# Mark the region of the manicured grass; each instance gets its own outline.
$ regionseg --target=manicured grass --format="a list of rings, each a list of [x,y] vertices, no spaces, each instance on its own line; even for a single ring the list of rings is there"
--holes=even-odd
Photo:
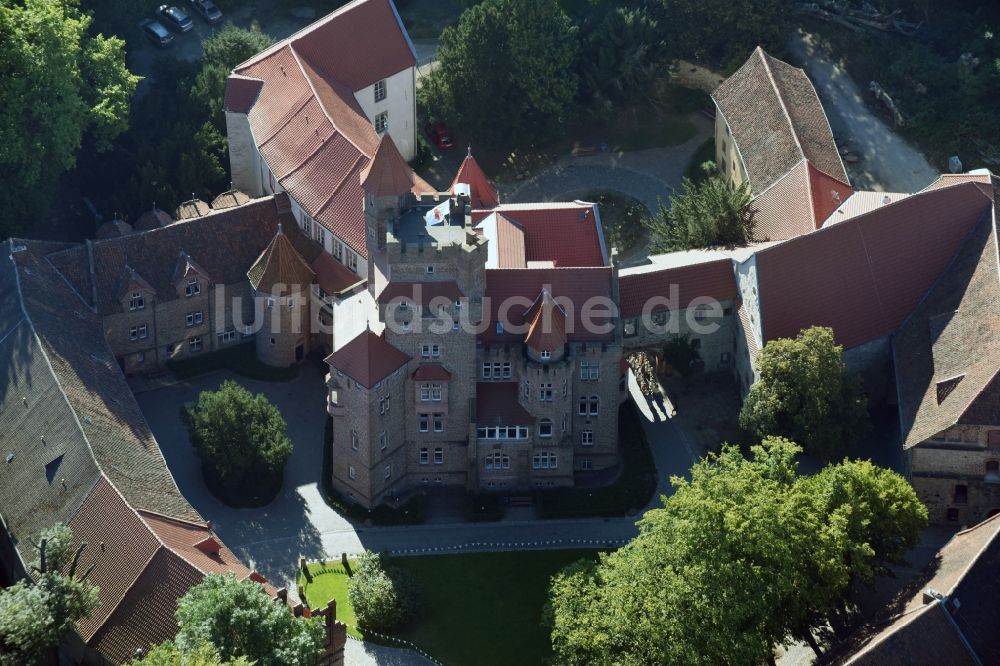
[[[339,562],[335,564],[329,563],[325,565],[318,563],[308,564],[310,572],[313,576],[313,582],[307,582],[301,570],[298,575],[298,586],[306,604],[313,609],[324,608],[330,600],[335,600],[337,605],[337,619],[349,626],[348,632],[353,636],[359,639],[363,637],[357,626],[357,620],[353,609],[349,601],[347,592],[349,577]],[[349,559],[349,566],[354,566],[354,561]]]
[[[413,622],[391,635],[411,642],[430,655],[447,665],[508,666],[515,664],[535,665],[546,663],[552,656],[548,627],[544,625],[543,614],[550,578],[565,566],[582,558],[596,558],[597,550],[559,550],[551,551],[484,553],[391,558],[391,565],[407,572],[417,586],[421,609]],[[338,563],[325,566],[309,565],[315,581],[304,586],[309,606],[323,607],[330,598],[337,600],[338,618],[349,625],[351,636],[364,636],[353,625],[355,617],[347,598],[347,576]]]

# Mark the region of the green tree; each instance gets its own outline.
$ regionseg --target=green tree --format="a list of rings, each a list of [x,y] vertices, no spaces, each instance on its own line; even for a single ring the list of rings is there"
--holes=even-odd
[[[645,222],[651,234],[650,248],[654,252],[667,252],[716,246],[744,245],[752,239],[755,211],[751,205],[752,198],[747,183],[733,189],[720,177],[714,175],[699,184],[687,178],[683,179],[684,193],[669,196],[669,208],[661,203],[654,217]]]
[[[25,0],[0,4],[0,61],[3,71],[0,82],[0,162],[4,184],[0,197],[0,237],[16,231],[24,222],[43,214],[56,188],[60,175],[75,164],[77,150],[86,134],[97,151],[110,148],[110,141],[127,127],[129,101],[140,78],[127,71],[124,62],[124,42],[118,38],[87,34],[92,19],[80,11],[76,0]]]
[[[258,504],[269,501],[281,486],[284,467],[292,451],[292,444],[286,434],[286,424],[279,411],[263,394],[254,395],[235,382],[227,380],[215,391],[203,391],[195,405],[186,409],[186,420],[193,444],[202,462],[206,477],[223,498],[234,503],[250,502]]]
[[[843,360],[843,347],[835,343],[832,330],[824,327],[813,327],[801,331],[797,338],[772,340],[763,347],[758,364],[761,379],[752,386],[743,404],[740,416],[740,426],[760,436],[784,436],[802,444],[806,451],[827,460],[840,455],[852,446],[868,427],[867,399],[864,393],[860,376],[848,373]]]
[[[553,648],[562,664],[757,664],[771,662],[773,646],[792,638],[805,639],[821,651],[812,633],[854,605],[855,582],[871,581],[868,573],[880,558],[898,557],[917,540],[927,514],[904,479],[889,470],[880,470],[867,463],[845,463],[829,467],[815,477],[796,477],[795,457],[800,447],[786,440],[771,437],[752,449],[752,458],[745,458],[737,447],[725,445],[719,455],[710,455],[692,468],[690,481],[672,477],[675,493],[664,500],[664,508],[649,511],[640,522],[640,535],[620,550],[602,555],[597,563],[581,561],[553,577],[547,616],[552,625]],[[884,540],[894,545],[875,554]],[[858,501],[860,517],[852,516]]]
[[[236,66],[268,48],[273,42],[273,38],[256,28],[246,29],[227,23],[221,30],[203,42],[203,56],[200,68],[191,91],[192,100],[203,106],[219,130],[225,132],[223,104],[226,78]]]
[[[99,604],[98,589],[85,581],[91,569],[77,577],[77,569],[85,543],[74,550],[71,530],[63,524],[56,524],[42,533],[39,543],[35,545],[40,558],[32,565],[35,580],[22,580],[0,592],[0,664],[33,663],[58,643],[73,627],[75,622],[88,616]]]
[[[144,658],[131,662],[131,666],[255,666],[252,662],[243,657],[239,657],[231,660],[222,660],[212,645],[205,644],[198,646],[186,654],[174,642],[168,641],[152,648]]]
[[[179,630],[176,640],[177,646],[185,655],[206,644],[214,647],[221,659],[227,661],[243,657],[259,666],[313,666],[321,652],[324,638],[324,629],[318,621],[294,616],[288,606],[271,598],[260,584],[250,581],[238,581],[232,572],[224,575],[210,574],[200,583],[192,588],[179,600],[176,614]]]
[[[387,568],[381,555],[367,551],[360,558],[348,584],[348,596],[359,623],[362,628],[384,631],[394,628],[408,620],[413,615],[415,602],[411,583],[404,577],[400,571]]]
[[[467,128],[475,140],[497,143],[526,142],[542,137],[559,123],[565,121],[577,91],[577,77],[573,69],[578,47],[576,28],[556,1],[485,0],[463,12],[457,25],[442,32],[438,54],[439,65],[431,74],[421,80],[418,98],[431,119],[454,121]]]

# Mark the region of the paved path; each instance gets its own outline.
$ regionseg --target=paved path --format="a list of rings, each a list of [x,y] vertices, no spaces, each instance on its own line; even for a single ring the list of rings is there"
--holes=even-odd
[[[500,185],[501,201],[511,203],[566,200],[567,195],[578,195],[587,190],[613,191],[623,193],[638,199],[651,211],[655,211],[659,201],[666,201],[670,194],[680,185],[691,158],[697,149],[711,134],[711,122],[696,114],[691,120],[699,130],[691,139],[677,146],[618,153],[605,152],[585,157],[563,156],[552,166],[520,183]]]
[[[813,35],[796,31],[789,44],[791,52],[804,68],[815,86],[822,101],[838,144],[848,141],[851,149],[861,155],[861,163],[847,166],[855,187],[880,191],[914,192],[923,188],[935,179],[939,172],[931,166],[923,155],[899,136],[879,117],[866,106],[863,94],[840,63],[816,41]],[[859,82],[866,87],[868,82]]]
[[[349,638],[345,647],[345,662],[347,666],[431,666],[435,663],[425,658],[414,650],[389,647],[369,642]]]
[[[322,442],[325,414],[322,409],[324,390],[320,368],[306,364],[299,378],[287,383],[255,382],[221,372],[139,394],[138,399],[181,491],[239,557],[277,585],[294,590],[295,566],[300,555],[309,559],[336,558],[343,552],[358,553],[365,549],[415,553],[436,550],[487,551],[511,549],[538,549],[617,545],[638,533],[633,518],[558,520],[536,520],[523,512],[511,511],[505,520],[493,523],[435,522],[412,526],[371,527],[355,524],[336,513],[323,501],[317,482],[322,462]],[[178,417],[181,406],[196,400],[200,391],[214,389],[230,377],[254,392],[262,392],[283,412],[295,450],[286,468],[285,487],[272,504],[259,509],[235,509],[224,505],[211,495],[201,479],[200,466]],[[649,423],[648,431],[660,477],[660,492],[669,492],[668,475],[686,473],[693,460],[672,423]],[[659,493],[652,504],[657,506]]]

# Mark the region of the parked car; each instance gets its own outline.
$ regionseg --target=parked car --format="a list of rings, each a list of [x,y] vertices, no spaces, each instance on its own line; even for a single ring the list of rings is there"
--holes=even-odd
[[[208,24],[215,24],[221,21],[224,16],[221,11],[212,0],[190,0],[195,13],[199,14]]]
[[[143,32],[148,39],[154,44],[160,47],[167,47],[173,42],[174,36],[163,24],[158,21],[148,21],[142,27]]]
[[[186,12],[176,6],[170,5],[161,5],[157,10],[156,14],[160,18],[172,28],[179,32],[185,32],[190,31],[193,27],[193,22]]]
[[[451,131],[441,123],[437,123],[430,128],[429,135],[431,140],[438,148],[444,150],[449,149],[454,145],[453,138]]]

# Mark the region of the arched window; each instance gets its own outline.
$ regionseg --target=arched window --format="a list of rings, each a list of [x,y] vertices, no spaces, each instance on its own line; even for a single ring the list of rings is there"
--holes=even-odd
[[[548,438],[552,437],[553,428],[553,424],[552,419],[544,418],[539,421],[538,429],[539,437]]]

